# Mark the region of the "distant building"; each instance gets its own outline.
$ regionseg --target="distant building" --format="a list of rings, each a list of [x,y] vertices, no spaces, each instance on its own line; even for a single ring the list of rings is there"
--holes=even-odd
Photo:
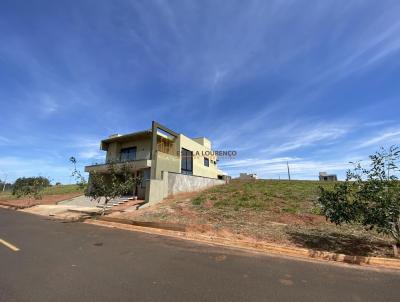
[[[337,175],[335,174],[329,174],[326,172],[319,172],[319,181],[337,181]]]
[[[253,173],[240,173],[239,178],[239,179],[244,180],[254,180],[258,179],[257,174]]]

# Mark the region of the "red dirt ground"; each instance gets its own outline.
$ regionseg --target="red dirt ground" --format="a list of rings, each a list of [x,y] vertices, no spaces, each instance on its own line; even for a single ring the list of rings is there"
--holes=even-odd
[[[82,193],[75,192],[77,193],[60,194],[54,195],[46,195],[41,198],[43,199],[37,199],[39,200],[34,199],[24,198],[16,199],[4,200],[0,200],[0,205],[10,206],[18,208],[25,208],[43,204],[48,205],[55,204],[61,201],[65,200],[82,195]]]
[[[301,225],[315,225],[327,223],[325,217],[316,215],[308,214],[299,214],[283,213],[279,213],[276,217],[276,222],[288,224]]]

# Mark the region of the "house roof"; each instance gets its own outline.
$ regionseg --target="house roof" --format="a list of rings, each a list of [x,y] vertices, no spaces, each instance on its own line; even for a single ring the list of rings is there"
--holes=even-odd
[[[329,174],[326,172],[319,172],[319,176],[326,177],[332,176],[336,176],[336,174]]]
[[[125,142],[130,141],[133,139],[148,138],[152,133],[152,129],[147,129],[149,130],[145,130],[126,134],[121,135],[119,134],[115,134],[111,135],[106,139],[101,140],[100,149],[106,151],[108,150],[108,146],[110,143],[119,142]],[[201,143],[197,140],[206,140],[210,146],[211,142],[208,138],[204,137],[193,138],[187,137],[187,138],[192,140],[194,142],[204,147],[204,143]],[[170,134],[169,133],[162,129],[157,129],[157,135],[166,138],[170,138]]]
[[[133,139],[144,138],[148,137],[153,132],[150,130],[143,130],[145,131],[141,131],[122,135],[114,135],[108,138],[101,141],[100,149],[106,151],[108,148],[108,144],[115,142],[125,142]]]

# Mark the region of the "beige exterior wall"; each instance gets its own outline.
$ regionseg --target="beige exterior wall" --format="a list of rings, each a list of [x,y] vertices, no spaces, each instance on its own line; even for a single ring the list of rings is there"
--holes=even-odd
[[[111,143],[108,145],[108,149],[106,157],[106,162],[119,161],[120,157],[120,152],[122,148],[136,147],[137,151],[136,156],[137,160],[144,159],[148,159],[150,158],[151,146],[151,139],[149,138],[147,139],[142,139],[125,142],[121,143],[119,142],[115,142]]]
[[[116,142],[109,144],[106,156],[106,161],[107,163],[117,161],[119,157],[120,146],[120,143]]]
[[[165,198],[169,195],[168,192],[168,172],[162,172],[161,175],[160,179],[151,179],[146,182],[146,188],[145,201],[149,203],[158,202]]]
[[[216,158],[211,156],[205,157],[209,158],[209,167],[204,166],[204,156],[201,156],[202,152],[211,151],[211,149],[181,134],[179,136],[179,142],[180,150],[183,148],[193,152],[193,175],[213,178],[217,178],[221,172],[214,163],[216,160]],[[196,155],[196,151],[200,153],[200,155]],[[180,173],[180,166],[179,171]]]
[[[204,146],[209,149],[211,149],[211,141],[205,137],[201,137],[197,138],[193,138],[193,140]]]
[[[156,179],[160,179],[162,171],[179,173],[181,172],[180,167],[181,162],[180,161],[180,157],[173,155],[168,154],[158,151],[157,151],[155,156],[155,160],[153,161],[152,162],[152,167],[155,173],[155,175],[154,173]]]
[[[177,138],[176,144],[177,148],[176,152],[180,151],[183,148],[193,152],[193,175],[212,178],[217,178],[222,173],[214,162],[216,161],[216,157],[212,156],[203,156],[204,152],[211,151],[211,144],[207,138],[201,138],[194,140],[181,134]],[[162,171],[165,171],[177,173],[181,173],[181,157],[179,156],[172,155],[157,151],[152,162],[152,169],[156,179],[160,179]],[[204,165],[204,157],[209,158],[209,165],[208,167]],[[197,151],[200,155],[196,155]]]

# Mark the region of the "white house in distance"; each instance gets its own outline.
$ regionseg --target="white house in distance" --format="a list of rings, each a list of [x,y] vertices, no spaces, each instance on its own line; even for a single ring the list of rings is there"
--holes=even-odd
[[[258,179],[257,174],[255,173],[240,173],[239,177],[238,178],[238,179],[243,180],[254,180]]]
[[[329,174],[326,172],[319,172],[319,181],[337,181],[337,175],[335,174]]]

